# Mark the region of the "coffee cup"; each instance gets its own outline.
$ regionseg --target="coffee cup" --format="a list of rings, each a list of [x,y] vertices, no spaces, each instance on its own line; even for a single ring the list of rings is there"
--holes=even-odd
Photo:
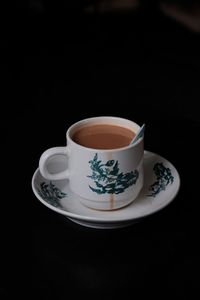
[[[90,208],[101,210],[111,210],[120,208],[129,204],[136,199],[143,186],[143,180],[144,174],[143,167],[144,145],[144,140],[143,135],[135,144],[130,144],[137,131],[139,130],[140,126],[131,120],[117,117],[105,116],[107,117],[95,117],[82,120],[70,126],[66,133],[67,146],[61,147],[56,147],[48,149],[41,155],[39,162],[39,168],[43,177],[49,180],[56,180],[67,179],[69,182],[69,187],[71,191],[78,195],[82,204]],[[51,173],[48,169],[48,162],[53,160],[59,155],[64,155],[67,163],[67,169],[58,173]]]

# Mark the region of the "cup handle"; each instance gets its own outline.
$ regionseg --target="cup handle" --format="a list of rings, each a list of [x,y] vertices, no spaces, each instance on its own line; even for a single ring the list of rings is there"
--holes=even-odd
[[[47,168],[47,164],[48,160],[54,156],[59,155],[65,155],[68,160],[68,148],[66,147],[52,147],[54,148],[47,149],[41,156],[39,162],[39,168],[41,173],[43,177],[49,180],[55,180],[68,179],[69,177],[69,170],[67,169],[61,172],[60,172],[53,174],[49,173],[48,169]]]

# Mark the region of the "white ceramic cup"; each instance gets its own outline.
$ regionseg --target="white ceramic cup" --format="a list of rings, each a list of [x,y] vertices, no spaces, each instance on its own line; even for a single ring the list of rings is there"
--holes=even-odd
[[[143,186],[143,178],[144,176],[143,167],[144,145],[142,136],[136,143],[122,148],[104,150],[84,147],[74,142],[72,138],[74,133],[83,126],[89,125],[108,124],[124,127],[129,129],[136,133],[141,127],[134,122],[126,119],[115,117],[95,117],[82,120],[74,124],[66,132],[67,146],[50,148],[41,155],[39,163],[39,168],[43,177],[49,180],[55,180],[68,179],[70,189],[81,197],[81,202],[86,206],[94,209],[103,210],[113,210],[127,205],[133,201],[138,195]],[[54,159],[58,155],[65,155],[67,162],[67,169],[59,173],[53,174],[48,171],[48,161]]]

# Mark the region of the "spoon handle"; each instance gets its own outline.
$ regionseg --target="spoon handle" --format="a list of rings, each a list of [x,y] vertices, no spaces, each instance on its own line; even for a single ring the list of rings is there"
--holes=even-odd
[[[139,138],[141,138],[144,133],[145,128],[145,124],[143,124],[138,131],[133,139],[130,144],[132,144],[136,142]]]

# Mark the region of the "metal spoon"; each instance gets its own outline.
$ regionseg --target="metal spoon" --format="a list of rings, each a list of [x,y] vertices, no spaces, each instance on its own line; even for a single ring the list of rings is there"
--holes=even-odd
[[[138,131],[130,143],[130,144],[134,144],[139,138],[141,138],[144,133],[145,128],[145,124],[143,124],[139,129]]]

